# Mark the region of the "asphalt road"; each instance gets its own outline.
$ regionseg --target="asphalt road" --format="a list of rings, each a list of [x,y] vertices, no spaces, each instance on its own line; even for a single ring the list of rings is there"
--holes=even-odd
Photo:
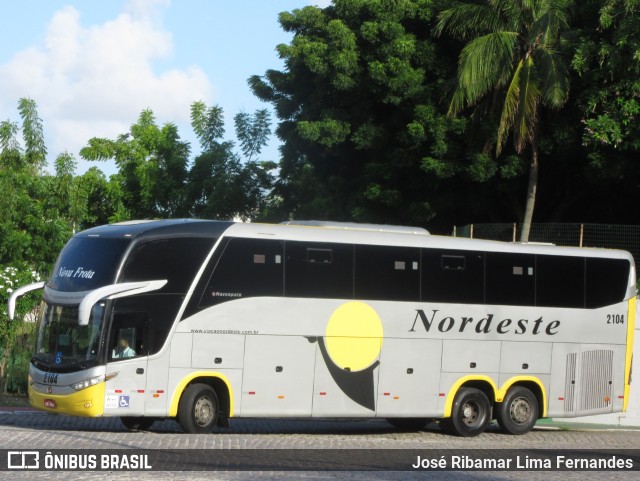
[[[160,480],[178,479],[237,480],[262,479],[342,480],[371,480],[441,479],[450,480],[573,479],[577,480],[640,479],[640,430],[598,428],[579,426],[566,428],[547,423],[524,436],[509,436],[492,427],[477,438],[462,438],[445,435],[435,423],[420,431],[399,432],[382,420],[353,421],[331,420],[232,420],[231,427],[206,435],[185,435],[174,420],[157,421],[147,432],[128,432],[117,419],[90,419],[26,411],[0,413],[0,469],[0,479],[63,479],[68,481],[93,479]],[[566,470],[534,470],[547,462],[565,467],[574,460],[596,457],[611,463],[633,463],[634,472],[625,466],[614,469],[607,467],[600,471],[580,471],[571,466]],[[39,465],[56,468],[49,471],[7,470],[8,462],[17,467],[20,452],[32,457],[37,452]],[[487,470],[464,469],[465,463],[483,463],[488,457],[514,469]],[[116,466],[107,463],[105,469],[89,472],[72,469],[75,463],[100,465],[103,456],[112,456]],[[457,469],[453,471],[434,471],[411,467],[422,462],[431,465],[440,462]],[[117,469],[124,467],[141,467],[142,471]],[[149,466],[166,470],[145,470]]]

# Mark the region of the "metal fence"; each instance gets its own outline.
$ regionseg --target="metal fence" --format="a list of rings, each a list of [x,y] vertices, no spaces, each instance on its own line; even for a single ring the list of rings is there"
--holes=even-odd
[[[634,257],[636,265],[636,271],[640,274],[640,226],[633,225],[582,224],[576,223],[533,223],[531,227],[529,241],[534,242],[549,243],[562,246],[593,247],[619,249],[629,251]],[[497,224],[473,224],[461,227],[454,227],[452,236],[516,242],[519,238],[522,224]]]

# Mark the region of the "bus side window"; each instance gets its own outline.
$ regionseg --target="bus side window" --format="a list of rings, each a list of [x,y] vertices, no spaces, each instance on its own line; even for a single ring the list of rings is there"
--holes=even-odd
[[[199,307],[202,308],[228,301],[249,297],[282,296],[283,292],[283,243],[280,241],[259,239],[231,238],[218,259],[214,270],[204,291]]]
[[[118,360],[136,357],[145,356],[148,354],[148,344],[147,340],[149,327],[149,315],[142,312],[125,312],[121,311],[115,313],[109,340],[109,360]]]
[[[595,308],[602,307],[623,301],[626,295],[630,268],[630,263],[623,259],[586,258],[586,308]]]
[[[353,298],[353,246],[349,244],[315,243],[288,241],[285,245],[286,258],[285,265],[285,277],[286,281],[285,292],[286,297],[307,297],[349,299]]]
[[[585,304],[585,259],[581,257],[576,257],[541,255],[536,255],[536,305],[546,307],[584,308]]]
[[[120,359],[136,357],[143,349],[141,338],[140,340],[135,328],[123,328],[117,330],[115,341],[116,341],[111,351],[111,359]]]
[[[459,255],[442,255],[441,260],[441,265],[443,270],[464,271],[466,266],[466,257]]]
[[[535,306],[535,255],[529,254],[523,254],[488,252],[486,256],[486,304],[531,306]]]
[[[381,246],[357,245],[355,255],[355,298],[362,299],[398,301],[420,301],[420,249],[412,248]]]
[[[484,269],[484,253],[472,251],[448,251],[437,249],[422,249],[422,256],[421,291],[422,301],[477,304],[483,304],[485,292]]]

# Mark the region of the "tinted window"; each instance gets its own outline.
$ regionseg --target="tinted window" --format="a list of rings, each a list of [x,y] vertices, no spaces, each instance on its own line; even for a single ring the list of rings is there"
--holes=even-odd
[[[86,237],[74,237],[66,244],[57,261],[48,284],[53,289],[61,291],[79,291],[90,290],[114,283],[124,253],[130,243],[130,239],[117,239]]]
[[[571,257],[538,255],[536,261],[536,306],[553,307],[583,308],[585,292],[585,259],[581,257]]]
[[[353,246],[345,244],[311,243],[300,242],[287,242],[285,248],[286,255],[285,274],[285,295],[289,297],[307,297],[348,299],[353,297]]]
[[[487,304],[508,305],[535,305],[535,256],[527,254],[497,253],[490,252],[486,254],[486,294],[485,298]]]
[[[436,302],[482,304],[484,301],[484,254],[479,252],[457,251],[447,251],[431,249],[422,249],[422,301]]]
[[[169,238],[142,242],[136,245],[127,259],[120,282],[145,281],[167,279],[168,283],[162,288],[161,292],[183,293],[187,292],[213,244],[214,240],[206,238]]]
[[[626,295],[629,276],[630,266],[629,262],[623,259],[608,259],[586,258],[586,307],[591,308],[595,308],[602,307],[623,301]]]
[[[118,359],[156,354],[165,343],[184,296],[175,295],[149,294],[115,300],[113,317],[108,346],[108,359]],[[124,343],[131,351],[126,350]]]
[[[359,299],[409,301],[418,301],[420,297],[420,250],[416,248],[409,248],[378,246],[355,246],[355,297]]]
[[[241,298],[261,296],[283,296],[283,242],[260,239],[230,238],[223,250],[222,254],[218,256],[214,271],[203,293],[200,308],[227,301]]]

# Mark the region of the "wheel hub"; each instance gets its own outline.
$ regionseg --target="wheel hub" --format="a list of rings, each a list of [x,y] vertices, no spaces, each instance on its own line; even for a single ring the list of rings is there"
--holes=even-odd
[[[464,405],[462,410],[463,416],[463,422],[468,425],[472,425],[477,422],[479,413],[479,409],[477,405],[469,402]]]
[[[200,426],[205,426],[211,423],[214,413],[213,404],[211,400],[207,397],[202,397],[196,401],[194,409],[195,421]]]
[[[511,405],[510,414],[513,421],[518,424],[522,424],[526,423],[529,419],[531,415],[531,407],[527,401],[523,398],[517,398]]]

